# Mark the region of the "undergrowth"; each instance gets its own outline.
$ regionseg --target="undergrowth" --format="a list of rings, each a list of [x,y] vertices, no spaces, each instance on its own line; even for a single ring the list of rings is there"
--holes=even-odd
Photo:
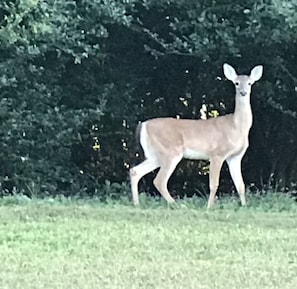
[[[295,198],[288,194],[273,192],[269,192],[264,194],[254,194],[248,196],[248,205],[245,207],[241,207],[238,196],[225,196],[217,200],[212,210],[249,210],[281,212],[282,211],[297,212],[297,202]],[[30,197],[20,194],[16,194],[9,196],[3,196],[0,200],[0,206],[45,204],[54,205],[84,205],[86,204],[94,206],[133,206],[130,197],[126,195],[117,198],[111,197],[106,197],[103,201],[102,198],[74,196],[66,197],[62,195],[58,195],[54,197],[45,197],[41,198],[35,197]],[[154,197],[144,194],[140,194],[140,203],[139,208],[145,209],[164,208],[176,209],[180,208],[199,209],[206,209],[207,202],[207,198],[194,196],[190,198],[177,199],[175,203],[169,205],[162,197]]]

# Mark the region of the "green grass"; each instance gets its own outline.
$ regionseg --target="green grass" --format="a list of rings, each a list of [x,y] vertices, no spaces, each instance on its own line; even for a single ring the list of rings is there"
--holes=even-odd
[[[268,201],[263,198],[250,199],[251,208],[240,208],[234,200],[223,201],[213,210],[207,211],[204,203],[194,199],[169,207],[163,202],[149,201],[142,198],[144,205],[136,209],[126,202],[112,202],[103,204],[92,200],[84,201],[64,199],[30,200],[23,197],[10,197],[0,200],[0,289],[53,288],[191,288],[254,288],[297,288],[297,205],[291,200],[281,200],[277,197],[269,196]]]

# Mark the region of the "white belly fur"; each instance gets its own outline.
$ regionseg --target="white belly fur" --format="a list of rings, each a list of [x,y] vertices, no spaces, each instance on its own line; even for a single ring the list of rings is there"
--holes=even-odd
[[[209,158],[209,156],[205,153],[201,151],[198,151],[187,149],[185,150],[184,150],[183,154],[184,158],[190,159],[203,160],[208,160]]]

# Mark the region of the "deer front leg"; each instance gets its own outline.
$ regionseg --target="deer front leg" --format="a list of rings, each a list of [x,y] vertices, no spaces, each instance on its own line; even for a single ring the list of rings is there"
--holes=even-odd
[[[242,206],[245,206],[246,205],[245,186],[242,175],[241,168],[241,162],[242,156],[240,155],[236,156],[234,156],[227,159],[227,163],[229,167],[230,174],[231,176],[237,191],[240,197],[241,202]]]
[[[217,157],[214,157],[210,159],[210,163],[209,182],[210,194],[207,207],[210,208],[214,205],[215,200],[215,196],[218,188],[220,175],[220,172],[223,161],[222,159]]]

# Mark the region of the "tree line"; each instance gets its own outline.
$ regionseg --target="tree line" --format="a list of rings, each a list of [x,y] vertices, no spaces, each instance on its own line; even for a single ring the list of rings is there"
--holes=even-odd
[[[253,88],[252,105],[254,120],[250,135],[250,146],[243,161],[243,176],[252,191],[274,188],[285,191],[295,191],[297,178],[296,113],[297,109],[296,20],[297,5],[295,1],[267,0],[235,2],[228,0],[217,1],[169,0],[58,0],[54,1],[26,0],[5,1],[0,2],[0,157],[1,161],[0,172],[1,194],[20,193],[31,195],[97,195],[103,197],[108,194],[117,195],[130,192],[127,184],[129,167],[140,161],[141,153],[135,142],[135,129],[139,121],[159,116],[168,116],[186,118],[199,118],[201,105],[206,105],[208,118],[232,112],[234,108],[234,87],[223,77],[222,64],[227,62],[238,68],[238,72],[247,74],[253,66],[260,64],[264,66],[263,79]],[[207,193],[207,163],[184,160],[178,167],[169,185],[174,194],[180,196]],[[232,186],[227,167],[223,166],[220,191],[231,193]],[[152,175],[148,175],[141,185],[143,190],[153,191],[151,183]]]

